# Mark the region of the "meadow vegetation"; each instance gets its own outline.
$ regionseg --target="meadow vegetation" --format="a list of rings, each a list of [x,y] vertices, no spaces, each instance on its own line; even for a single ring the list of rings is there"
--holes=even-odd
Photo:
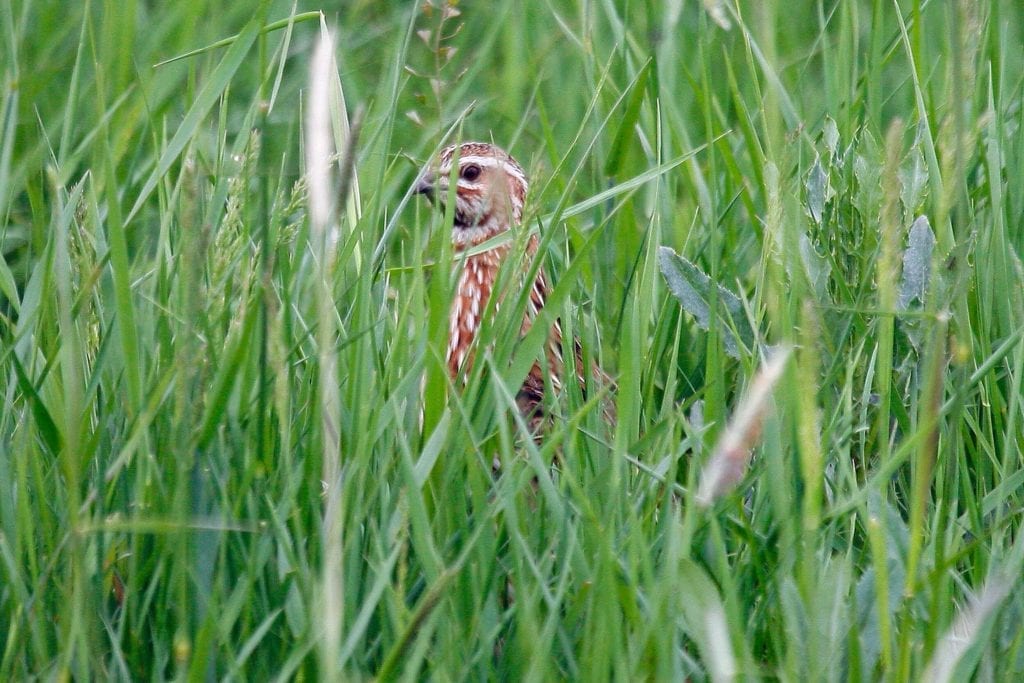
[[[1013,680],[1024,676],[1024,266],[1024,6],[1014,0],[610,1],[472,3],[412,2],[9,0],[0,3],[0,679],[360,679]],[[442,214],[409,195],[417,170],[443,143],[460,139],[490,140],[512,152],[532,178],[526,220],[515,246],[534,230],[555,289],[546,309],[618,383],[606,396],[568,387],[548,400],[553,418],[542,439],[527,438],[513,395],[544,345],[543,331],[517,339],[525,301],[506,272],[507,304],[483,327],[480,354],[465,386],[452,386],[443,362],[456,256]],[[312,140],[335,150],[326,235],[310,218]],[[313,52],[329,31],[336,45],[320,75],[329,131],[306,130]],[[616,402],[615,424],[602,418],[602,401]],[[744,427],[744,396],[761,394]]]

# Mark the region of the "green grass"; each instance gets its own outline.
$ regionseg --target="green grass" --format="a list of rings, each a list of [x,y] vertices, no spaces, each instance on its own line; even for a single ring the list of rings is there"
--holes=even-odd
[[[1024,9],[1014,0],[758,2],[618,2],[464,3],[455,17],[417,3],[329,2],[341,92],[332,91],[333,139],[344,148],[348,121],[360,121],[348,202],[336,204],[340,238],[332,254],[307,216],[304,133],[310,63],[321,30],[316,3],[270,0],[232,3],[14,0],[0,7],[0,679],[555,679],[1017,680],[1024,675],[1024,229]],[[509,268],[507,301],[482,333],[484,347],[466,387],[452,388],[443,363],[453,259],[442,217],[406,194],[416,171],[449,132],[453,138],[494,139],[530,170],[529,228],[538,230],[555,291],[544,314],[580,337],[586,354],[615,376],[616,425],[604,424],[600,401],[568,385],[544,440],[524,438],[513,394],[543,345],[543,332],[516,339],[524,304]],[[737,297],[747,321],[729,320],[738,300],[711,286],[703,325],[670,292],[659,268],[659,247],[667,245]],[[753,428],[728,427],[774,346],[792,349]],[[700,484],[730,453],[741,477]],[[919,217],[917,237],[934,236],[933,251],[910,248],[910,227]],[[716,448],[726,438],[754,447],[750,453]],[[729,354],[740,327],[757,337]]]

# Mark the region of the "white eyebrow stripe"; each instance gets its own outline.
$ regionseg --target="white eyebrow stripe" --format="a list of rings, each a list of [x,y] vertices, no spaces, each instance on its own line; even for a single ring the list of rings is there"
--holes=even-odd
[[[498,159],[492,156],[468,155],[459,159],[460,167],[464,164],[475,164],[484,167],[492,168],[503,167],[508,174],[516,178],[526,185],[526,179],[524,174],[515,164],[502,159]]]
[[[519,181],[525,191],[529,186],[524,172],[515,161],[502,155],[470,153],[459,157],[458,161],[460,169],[469,164],[474,164],[484,168],[502,168],[511,177]],[[446,180],[451,175],[453,159],[447,159],[441,163],[437,170],[438,175]],[[476,183],[460,179],[459,182],[472,187],[477,187]]]
[[[490,155],[474,155],[459,156],[459,161],[460,165],[470,163],[476,164],[481,166],[494,167],[500,166],[504,164],[504,160],[495,157]]]

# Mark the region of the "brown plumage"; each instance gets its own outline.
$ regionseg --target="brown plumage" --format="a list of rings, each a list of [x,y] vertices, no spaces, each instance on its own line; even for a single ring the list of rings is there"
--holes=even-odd
[[[455,181],[452,240],[457,254],[520,225],[528,186],[524,169],[502,149],[488,143],[470,142],[446,147],[416,181],[415,191],[442,205],[448,199],[451,180]],[[464,258],[451,311],[446,359],[453,380],[469,369],[473,360],[473,343],[481,322],[481,317],[492,293],[501,264],[512,248],[509,243]],[[544,371],[535,363],[517,396],[517,405],[534,427],[538,423],[544,391]],[[520,331],[523,336],[530,330],[549,293],[547,280],[541,268],[531,286],[530,297]],[[563,365],[561,328],[556,320],[549,334],[546,353],[552,385],[559,389]],[[535,257],[538,247],[538,238],[534,235],[528,239],[526,250],[528,257]],[[583,368],[576,343],[577,369]]]

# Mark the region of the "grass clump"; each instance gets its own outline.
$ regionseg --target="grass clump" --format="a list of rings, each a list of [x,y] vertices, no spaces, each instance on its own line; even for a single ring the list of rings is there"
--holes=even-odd
[[[130,3],[19,0],[1,5],[0,122],[0,678],[539,678],[1014,680],[1024,672],[1022,490],[1024,482],[1024,179],[1022,10],[1016,2],[620,3],[507,3],[492,9],[448,3],[351,3],[322,17],[310,3]],[[538,231],[554,292],[547,309],[615,379],[616,424],[602,420],[601,400],[569,388],[548,406],[556,417],[543,441],[524,438],[513,395],[545,340],[515,335],[525,302],[515,291],[482,332],[483,350],[466,387],[453,388],[443,362],[454,259],[442,218],[408,197],[417,167],[447,138],[492,140],[509,150],[531,174],[527,229]],[[310,61],[328,27],[336,45],[325,63],[329,153],[309,139]],[[310,215],[315,172],[326,164],[336,192],[323,219]]]

